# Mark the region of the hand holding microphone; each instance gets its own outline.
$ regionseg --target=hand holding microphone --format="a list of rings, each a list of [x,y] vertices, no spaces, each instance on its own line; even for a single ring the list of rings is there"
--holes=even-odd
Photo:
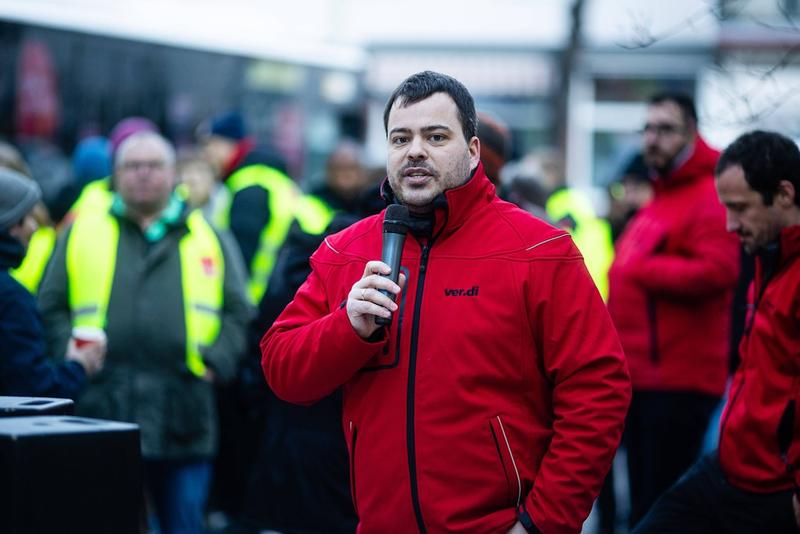
[[[395,204],[387,208],[383,223],[382,262],[389,266],[391,270],[388,276],[394,284],[399,282],[400,262],[405,239],[409,228],[410,215],[406,206]],[[375,319],[377,325],[391,325],[391,316],[378,315]],[[394,295],[382,290],[384,295],[394,300]]]
[[[362,278],[352,286],[346,306],[349,319],[356,332],[363,338],[369,338],[380,326],[391,324],[392,312],[397,310],[398,306],[395,302],[395,297],[400,291],[405,282],[405,277],[400,274],[400,263],[404,241],[409,227],[409,214],[407,208],[401,205],[391,205],[386,210],[383,227],[382,261],[371,261],[367,263]]]

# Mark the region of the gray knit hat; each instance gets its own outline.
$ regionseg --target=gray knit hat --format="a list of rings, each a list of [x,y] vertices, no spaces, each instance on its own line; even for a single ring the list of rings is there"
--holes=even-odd
[[[37,183],[21,174],[6,168],[0,168],[0,231],[6,231],[18,223],[34,206],[41,199],[41,192]]]

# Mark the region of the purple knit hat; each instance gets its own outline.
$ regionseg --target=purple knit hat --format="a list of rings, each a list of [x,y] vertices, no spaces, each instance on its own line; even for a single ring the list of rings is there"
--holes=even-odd
[[[117,150],[124,140],[136,133],[147,132],[159,133],[158,127],[149,119],[142,117],[133,116],[124,119],[117,123],[111,131],[109,138],[111,145],[111,155],[115,155]]]

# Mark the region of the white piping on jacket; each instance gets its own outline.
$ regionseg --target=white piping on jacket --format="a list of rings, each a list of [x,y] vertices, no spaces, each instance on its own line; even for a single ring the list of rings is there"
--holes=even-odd
[[[539,246],[547,243],[564,237],[567,237],[571,234],[565,233],[545,240],[536,244],[533,245],[527,248],[526,251],[529,251]]]
[[[517,480],[518,488],[518,494],[516,503],[516,507],[519,508],[521,502],[521,498],[522,488],[521,481],[519,473],[510,444],[509,442],[500,416],[495,416],[498,422],[507,448],[512,462]]]
[[[327,237],[326,239],[325,237],[324,241],[327,246],[334,252],[337,254],[340,254],[340,252],[333,247],[330,243]]]

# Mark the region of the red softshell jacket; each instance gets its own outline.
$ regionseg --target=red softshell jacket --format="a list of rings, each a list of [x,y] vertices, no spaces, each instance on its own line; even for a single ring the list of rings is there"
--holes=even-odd
[[[726,477],[734,485],[744,490],[763,493],[790,489],[799,481],[800,455],[800,378],[800,225],[782,229],[780,236],[780,257],[771,275],[767,281],[764,265],[758,260],[750,301],[754,305],[746,322],[746,330],[740,344],[741,364],[733,379],[727,404],[720,423],[719,459]],[[788,448],[780,446],[783,439]]]
[[[350,459],[352,495],[360,520],[359,533],[463,532],[467,533],[504,532],[516,522],[516,507],[524,505],[537,527],[544,533],[579,532],[604,479],[617,446],[630,397],[629,378],[621,348],[606,309],[570,236],[495,196],[495,190],[480,167],[468,183],[445,193],[447,207],[437,209],[432,242],[420,242],[410,234],[405,243],[401,265],[408,278],[390,329],[376,343],[361,339],[350,325],[344,305],[352,285],[361,278],[366,261],[380,258],[383,213],[370,217],[325,240],[312,257],[312,274],[261,342],[265,377],[279,398],[298,403],[314,402],[344,383],[343,422]]]
[[[628,360],[634,391],[693,391],[721,396],[726,386],[730,341],[731,305],[739,268],[739,246],[736,236],[726,231],[724,210],[716,195],[713,172],[719,154],[698,137],[692,153],[684,163],[671,173],[656,180],[654,199],[634,216],[616,244],[614,262],[609,272],[609,309]]]

